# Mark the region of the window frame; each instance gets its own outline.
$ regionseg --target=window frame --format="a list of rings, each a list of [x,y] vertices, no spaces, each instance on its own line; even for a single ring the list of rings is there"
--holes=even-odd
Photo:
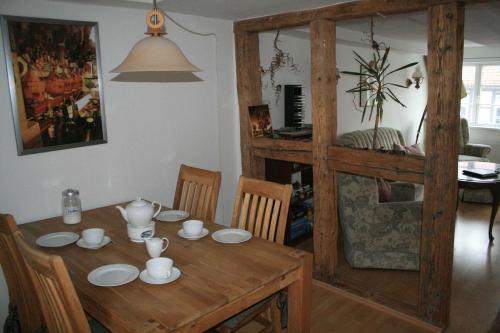
[[[500,130],[500,123],[496,124],[492,122],[488,123],[479,123],[477,122],[480,106],[480,96],[481,88],[482,70],[483,66],[500,66],[500,58],[496,58],[485,61],[473,60],[464,60],[462,67],[469,66],[474,66],[475,68],[474,87],[472,99],[470,112],[464,116],[468,121],[470,127],[481,128],[485,128],[489,129]],[[495,110],[493,110],[492,117],[495,118],[500,118],[499,116],[495,116]],[[492,102],[494,101],[494,97],[498,94],[492,94]],[[497,109],[497,115],[500,109]],[[488,105],[494,105],[493,103]]]

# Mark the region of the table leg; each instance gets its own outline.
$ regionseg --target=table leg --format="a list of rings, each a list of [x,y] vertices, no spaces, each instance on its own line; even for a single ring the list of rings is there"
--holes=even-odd
[[[489,231],[489,236],[490,244],[494,239],[492,231],[495,220],[499,205],[500,201],[500,187],[496,185],[496,187],[491,189],[492,199],[492,209],[490,218]]]
[[[312,254],[304,254],[302,258],[303,264],[300,270],[300,278],[292,283],[288,288],[288,328],[287,332],[292,333],[306,333],[310,331],[311,320],[312,294],[312,270],[313,258]]]

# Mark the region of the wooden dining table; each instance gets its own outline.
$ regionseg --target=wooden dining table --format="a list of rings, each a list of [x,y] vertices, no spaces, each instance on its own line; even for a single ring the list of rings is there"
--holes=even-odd
[[[161,285],[147,284],[138,278],[128,284],[112,287],[99,287],[88,282],[87,276],[94,269],[107,264],[130,264],[142,271],[149,257],[144,244],[131,242],[128,238],[126,223],[114,205],[82,212],[82,223],[74,225],[63,224],[61,216],[21,225],[20,228],[27,241],[35,246],[35,239],[50,232],[68,231],[78,233],[87,228],[96,227],[103,228],[113,242],[97,250],[88,250],[73,244],[58,248],[43,248],[44,251],[59,255],[63,258],[83,307],[85,311],[113,332],[202,332],[215,326],[252,305],[282,289],[288,289],[288,332],[309,332],[311,304],[312,254],[254,237],[246,242],[235,244],[219,243],[212,239],[211,233],[224,227],[213,223],[205,223],[210,235],[198,240],[187,240],[178,236],[176,232],[182,228],[182,222],[156,222],[155,236],[169,238],[170,244],[163,255],[172,259],[181,272],[181,277],[173,282]]]

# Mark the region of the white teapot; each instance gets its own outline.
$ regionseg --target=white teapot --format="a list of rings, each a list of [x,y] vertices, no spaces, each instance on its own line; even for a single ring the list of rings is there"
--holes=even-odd
[[[152,219],[158,215],[161,209],[161,204],[154,202],[150,203],[144,200],[143,201],[140,197],[136,200],[131,202],[127,205],[125,209],[119,206],[116,206],[120,211],[123,217],[127,222],[136,227],[142,227],[146,226],[151,223]],[[158,207],[155,213],[154,206],[156,203]]]

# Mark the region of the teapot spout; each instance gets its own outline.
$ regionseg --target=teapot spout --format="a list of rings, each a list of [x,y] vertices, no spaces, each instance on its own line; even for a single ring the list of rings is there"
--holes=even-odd
[[[127,214],[125,209],[120,206],[115,206],[120,212],[122,216],[125,220],[126,221],[128,222]]]

